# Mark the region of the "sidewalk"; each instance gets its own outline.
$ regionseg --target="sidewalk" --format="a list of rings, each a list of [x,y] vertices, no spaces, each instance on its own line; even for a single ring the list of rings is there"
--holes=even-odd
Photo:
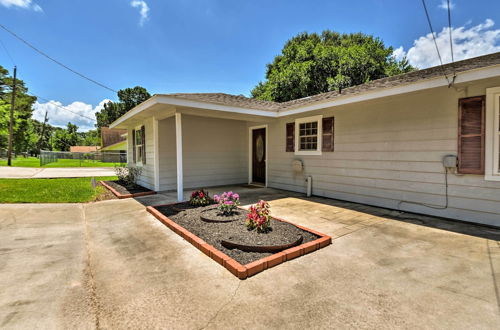
[[[64,168],[39,168],[17,167],[0,166],[0,178],[68,178],[73,177],[112,176],[116,175],[113,168],[86,167]]]

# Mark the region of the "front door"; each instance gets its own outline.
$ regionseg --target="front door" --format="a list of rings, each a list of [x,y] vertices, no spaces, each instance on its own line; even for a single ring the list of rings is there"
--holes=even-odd
[[[265,184],[266,174],[266,128],[261,128],[252,130],[252,182]]]

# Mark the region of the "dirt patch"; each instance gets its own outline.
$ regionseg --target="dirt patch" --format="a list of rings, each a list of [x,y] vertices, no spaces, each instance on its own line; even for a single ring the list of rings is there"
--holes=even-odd
[[[134,194],[146,192],[151,192],[151,190],[142,186],[135,184],[128,184],[122,181],[118,180],[114,181],[105,181],[106,185],[107,184],[118,192],[123,195],[132,194]]]
[[[101,192],[95,197],[93,201],[96,202],[96,201],[100,201],[116,199],[118,198],[109,190],[102,186],[105,189],[102,189],[102,192]]]
[[[245,265],[273,254],[268,252],[248,252],[240,250],[236,248],[231,249],[225,247],[221,244],[222,240],[243,240],[246,244],[251,243],[255,245],[278,245],[296,240],[298,236],[302,236],[302,243],[306,243],[315,240],[319,237],[309,232],[303,230],[291,224],[275,220],[271,220],[271,224],[272,230],[267,233],[257,233],[257,231],[248,231],[245,225],[245,216],[232,222],[214,223],[202,221],[200,217],[203,211],[208,210],[213,208],[213,206],[194,208],[179,212],[175,210],[172,206],[162,206],[155,208],[173,221],[180,225],[203,240],[237,261],[241,264]],[[246,216],[246,210],[240,210],[241,214]]]

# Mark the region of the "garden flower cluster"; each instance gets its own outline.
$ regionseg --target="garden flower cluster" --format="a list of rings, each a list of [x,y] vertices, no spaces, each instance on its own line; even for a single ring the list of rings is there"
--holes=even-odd
[[[262,233],[267,231],[271,229],[270,224],[271,220],[270,211],[270,207],[269,203],[261,199],[257,204],[250,206],[250,213],[247,214],[246,225],[249,230],[257,229],[257,231]]]
[[[209,195],[208,193],[209,192],[202,189],[193,192],[190,199],[189,204],[193,206],[206,206],[212,203],[212,200]]]
[[[239,200],[239,195],[231,191],[229,192],[225,192],[220,195],[214,195],[214,200],[218,205],[217,207],[220,212],[225,215],[232,215],[240,203]]]

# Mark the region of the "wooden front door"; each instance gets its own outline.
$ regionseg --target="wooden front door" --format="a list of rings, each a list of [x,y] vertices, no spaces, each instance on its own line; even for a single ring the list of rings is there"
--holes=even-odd
[[[266,128],[261,128],[252,130],[252,182],[265,184],[266,174]]]

